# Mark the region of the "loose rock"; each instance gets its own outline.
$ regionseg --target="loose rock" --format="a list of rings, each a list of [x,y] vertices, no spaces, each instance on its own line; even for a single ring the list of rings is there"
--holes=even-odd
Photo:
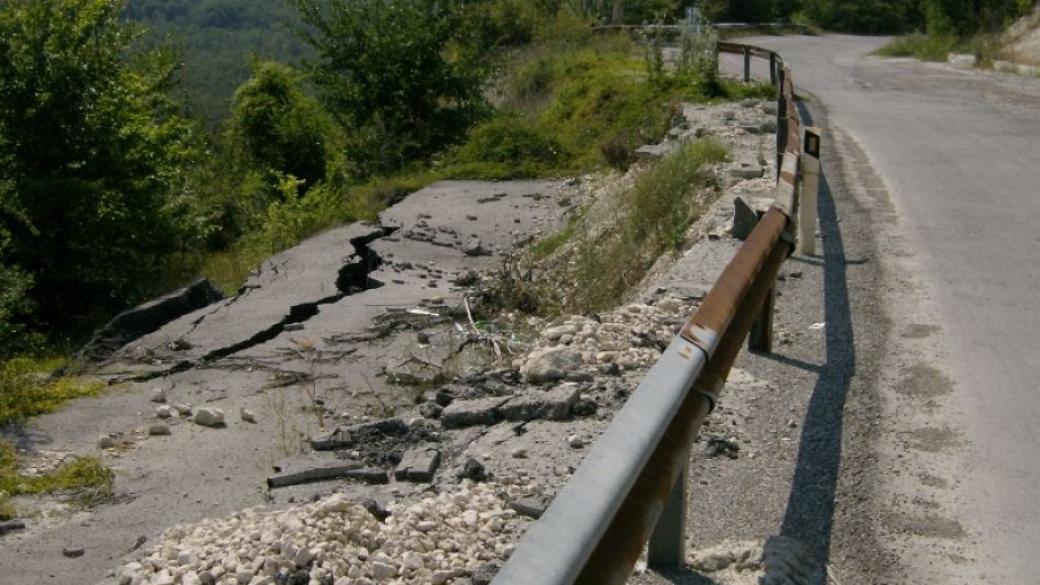
[[[223,410],[215,408],[201,408],[195,413],[194,422],[199,425],[209,427],[221,427],[225,425],[225,415]]]

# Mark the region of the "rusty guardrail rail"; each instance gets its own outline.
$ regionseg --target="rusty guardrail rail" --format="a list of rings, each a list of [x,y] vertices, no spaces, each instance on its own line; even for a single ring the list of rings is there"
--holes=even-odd
[[[719,43],[719,51],[769,59],[772,83],[778,88],[778,183],[776,200],[751,233],[696,311],[628,400],[541,518],[532,525],[492,584],[496,585],[612,585],[625,583],[648,542],[648,565],[657,568],[681,566],[685,559],[687,472],[691,446],[705,418],[712,410],[746,338],[752,349],[770,350],[775,279],[782,263],[794,251],[800,186],[808,184],[799,172],[818,171],[819,135],[814,129],[805,130],[807,150],[802,151],[801,122],[796,106],[791,72],[774,51],[735,43]],[[816,166],[801,164],[802,159],[816,161]],[[750,79],[749,65],[745,65],[745,79]]]

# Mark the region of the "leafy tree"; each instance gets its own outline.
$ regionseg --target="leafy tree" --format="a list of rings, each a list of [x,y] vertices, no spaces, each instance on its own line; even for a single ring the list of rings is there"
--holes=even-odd
[[[415,159],[423,159],[461,138],[468,127],[486,112],[487,106],[482,92],[488,71],[477,56],[458,40],[463,9],[454,2],[442,0],[294,0],[310,30],[305,37],[317,52],[317,61],[312,68],[313,77],[333,115],[351,132],[350,158],[362,175],[392,171]]]
[[[309,187],[325,177],[327,161],[332,154],[328,151],[335,146],[333,134],[334,125],[317,101],[302,90],[302,74],[288,66],[273,62],[256,62],[253,77],[236,91],[232,104],[232,116],[228,125],[229,144],[245,165],[254,169],[275,171],[302,179]]]
[[[17,266],[33,280],[21,279],[21,287],[35,303],[40,321],[51,329],[89,325],[96,318],[119,309],[149,293],[167,255],[177,240],[166,207],[169,193],[179,186],[181,165],[193,155],[192,126],[179,116],[167,93],[176,62],[170,54],[161,52],[130,54],[135,35],[120,19],[120,3],[109,0],[8,0],[0,5],[0,160],[9,161],[9,191],[0,214],[0,224],[10,243],[0,254],[0,265]]]
[[[803,0],[803,10],[810,21],[829,30],[875,34],[907,31],[919,27],[922,21],[919,8],[919,0]]]

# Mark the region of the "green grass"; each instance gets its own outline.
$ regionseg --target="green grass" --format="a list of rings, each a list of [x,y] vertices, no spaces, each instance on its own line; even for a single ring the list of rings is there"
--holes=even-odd
[[[686,231],[703,211],[694,194],[708,185],[707,166],[726,160],[727,151],[721,143],[710,138],[689,143],[671,157],[666,158],[639,176],[632,190],[628,193],[617,229],[607,231],[604,238],[583,241],[574,260],[577,267],[572,309],[584,312],[609,309],[623,301],[625,294],[642,279],[661,254],[676,250],[684,241]]]
[[[70,362],[68,358],[61,357],[41,358],[19,357],[5,361],[0,367],[0,424],[18,421],[33,416],[55,411],[66,401],[76,398],[98,395],[105,387],[105,383],[97,381],[64,376],[53,379],[47,377],[48,373],[68,366]]]
[[[959,43],[958,38],[951,36],[932,36],[916,33],[900,37],[895,39],[878,50],[877,55],[889,57],[911,57],[926,61],[946,61],[948,54],[956,49]]]
[[[40,476],[24,476],[17,471],[18,464],[14,449],[8,443],[0,442],[0,521],[15,516],[16,512],[9,499],[19,495],[34,495],[58,493],[75,493],[80,503],[86,505],[92,504],[110,495],[115,475],[95,457],[78,457],[50,472]]]
[[[530,251],[533,260],[538,261],[547,258],[553,254],[574,237],[580,220],[580,216],[574,215],[569,220],[566,226],[561,230],[538,241],[532,246]]]

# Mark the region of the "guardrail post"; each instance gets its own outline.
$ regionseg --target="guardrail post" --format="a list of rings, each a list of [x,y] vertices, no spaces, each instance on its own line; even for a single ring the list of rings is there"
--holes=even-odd
[[[777,126],[776,149],[776,167],[778,175],[782,166],[783,155],[786,150],[788,135],[788,124],[786,98],[782,92],[778,97],[777,110]]]
[[[820,160],[820,129],[813,127],[809,127],[804,130],[803,149],[804,155],[800,160],[802,172],[800,183],[800,193],[798,211],[798,253],[805,255],[815,255],[815,235],[817,219],[817,204],[819,188]]]
[[[751,52],[749,46],[745,45],[743,48],[743,52],[744,66],[743,70],[744,76],[744,82],[748,84],[751,80]]]
[[[766,353],[772,353],[773,329],[773,319],[776,295],[776,288],[774,285],[768,293],[761,309],[759,315],[752,325],[748,339],[748,349],[755,352]]]
[[[648,567],[655,570],[672,569],[683,566],[686,552],[686,529],[688,494],[688,464],[683,467],[652,533],[648,544]]]
[[[777,84],[777,57],[775,53],[770,53],[770,81],[771,85],[775,87]]]

